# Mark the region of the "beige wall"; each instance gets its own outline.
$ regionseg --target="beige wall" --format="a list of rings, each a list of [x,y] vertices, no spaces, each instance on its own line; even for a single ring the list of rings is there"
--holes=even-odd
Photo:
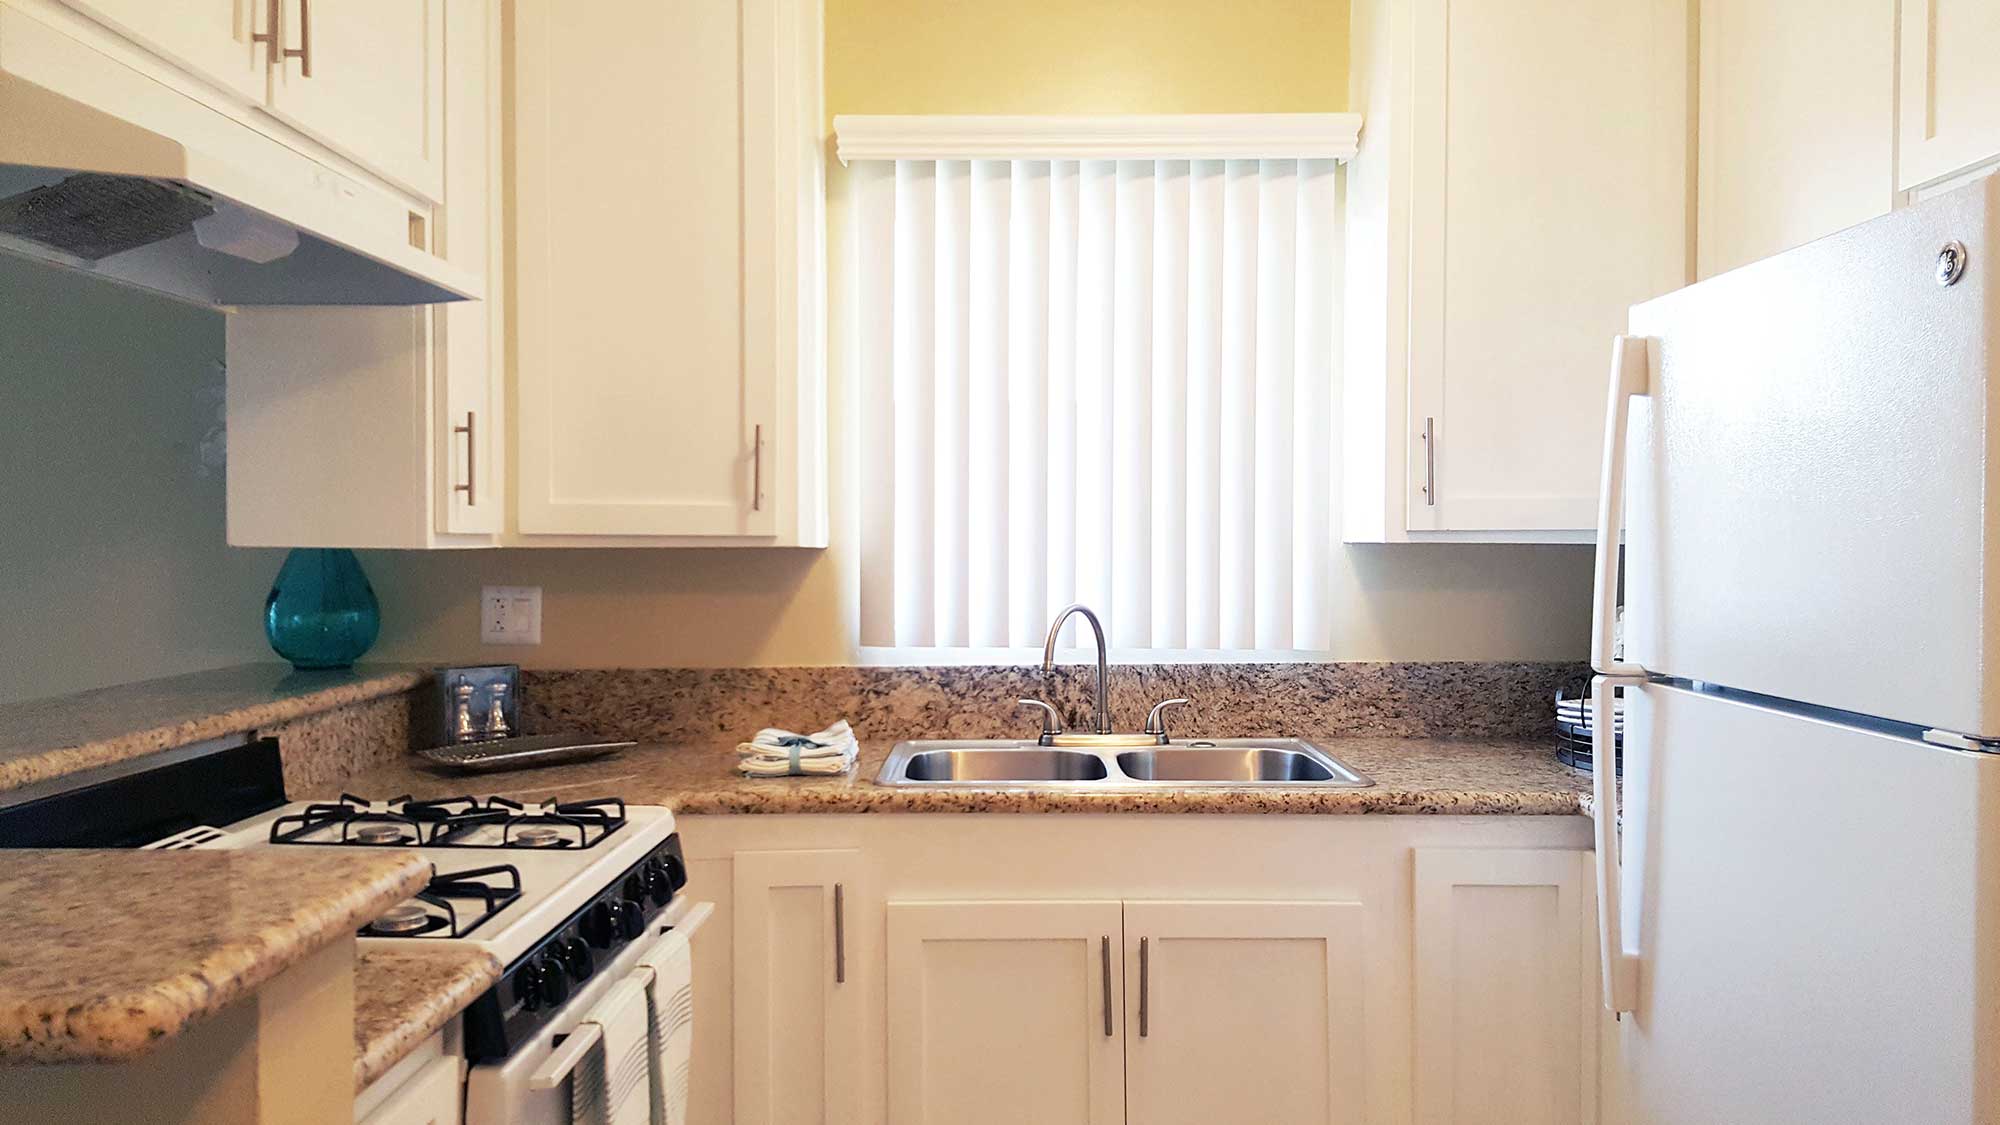
[[[199,448],[203,435],[220,422],[223,321],[219,315],[0,254],[0,463],[5,466],[0,511],[0,702],[269,658],[260,623],[262,604],[281,554],[226,548],[220,467],[203,470]]]
[[[826,77],[828,113],[1289,112],[1345,109],[1347,4],[1342,0],[1011,0],[827,0]],[[642,666],[848,663],[854,660],[848,594],[853,562],[848,489],[835,484],[835,545],[827,552],[728,550],[504,551],[473,554],[369,554],[364,559],[384,605],[384,659],[507,660],[538,666]],[[1335,585],[1336,659],[1573,659],[1588,649],[1589,551],[1580,547],[1420,546],[1345,547],[1338,555]],[[544,643],[537,648],[483,648],[478,644],[477,595],[481,584],[539,584],[544,590]],[[840,169],[832,168],[834,433],[844,425],[840,283],[844,250]]]

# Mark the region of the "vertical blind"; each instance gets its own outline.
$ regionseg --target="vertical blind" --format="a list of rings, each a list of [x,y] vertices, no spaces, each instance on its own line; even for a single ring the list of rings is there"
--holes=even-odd
[[[860,485],[860,640],[865,647],[1037,647],[1054,612],[1074,600],[1099,610],[1114,647],[1162,650],[1326,649],[1330,636],[1328,587],[1333,539],[1333,395],[1338,291],[1335,160],[879,160],[854,163],[852,185]]]

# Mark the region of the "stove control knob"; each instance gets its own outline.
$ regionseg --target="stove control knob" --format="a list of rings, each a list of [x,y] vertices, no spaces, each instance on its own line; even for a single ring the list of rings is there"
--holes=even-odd
[[[545,956],[539,960],[540,969],[537,974],[537,983],[542,1001],[547,1007],[555,1007],[567,1000],[570,993],[570,981],[559,956]]]
[[[645,895],[652,876],[650,862],[625,879],[622,885],[622,894],[625,899],[633,901],[641,901]]]
[[[648,864],[644,871],[645,881],[645,890],[655,907],[665,907],[671,901],[675,889],[668,871],[664,863],[660,861],[655,861]]]
[[[594,904],[585,914],[579,925],[584,938],[591,946],[601,949],[609,949],[618,938],[620,931],[619,916],[622,911],[621,904],[615,899],[605,899]]]
[[[685,862],[681,856],[672,852],[665,852],[658,857],[659,862],[669,881],[670,891],[677,891],[686,886],[688,879]]]
[[[558,944],[561,963],[570,977],[579,982],[588,979],[594,971],[594,960],[589,946],[582,938],[568,937],[561,940]]]
[[[621,935],[628,940],[635,940],[644,934],[646,922],[643,909],[638,902],[627,900],[622,903],[619,913]]]

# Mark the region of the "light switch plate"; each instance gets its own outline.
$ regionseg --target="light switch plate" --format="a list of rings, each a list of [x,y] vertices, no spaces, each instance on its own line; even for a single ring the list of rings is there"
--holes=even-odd
[[[482,588],[481,609],[481,643],[504,645],[537,645],[541,643],[541,588],[537,586],[486,586]]]

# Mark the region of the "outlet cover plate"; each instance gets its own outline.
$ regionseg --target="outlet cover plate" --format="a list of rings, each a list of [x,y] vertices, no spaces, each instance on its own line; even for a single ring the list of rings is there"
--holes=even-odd
[[[541,588],[537,586],[484,586],[481,592],[481,641],[486,644],[507,645],[537,645],[541,643]]]

